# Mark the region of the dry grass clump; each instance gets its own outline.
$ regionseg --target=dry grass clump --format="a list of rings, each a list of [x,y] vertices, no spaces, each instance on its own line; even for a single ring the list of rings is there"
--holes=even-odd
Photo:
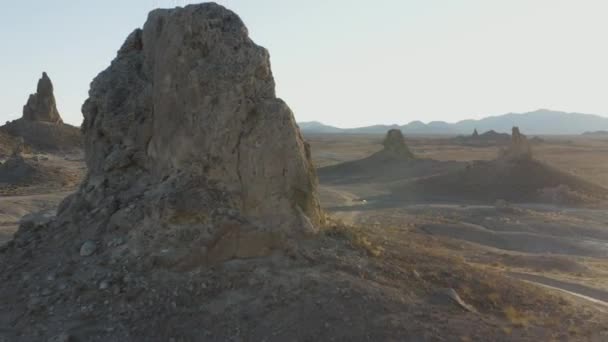
[[[341,222],[335,221],[330,224],[328,228],[326,228],[325,233],[328,236],[347,240],[354,248],[360,249],[366,252],[368,256],[375,257],[380,257],[384,252],[384,248],[373,241],[366,232],[363,231],[360,227],[354,226],[349,226]]]
[[[517,327],[527,327],[530,323],[530,318],[526,315],[512,306],[507,306],[504,310],[503,312],[505,316],[506,319],[513,325]]]

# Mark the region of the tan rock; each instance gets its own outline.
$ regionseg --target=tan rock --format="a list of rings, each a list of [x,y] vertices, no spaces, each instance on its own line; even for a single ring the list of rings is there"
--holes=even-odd
[[[293,238],[316,232],[323,219],[316,192],[317,178],[311,162],[309,148],[302,138],[289,107],[276,97],[268,52],[250,39],[246,28],[237,15],[216,4],[211,3],[176,9],[152,11],[142,30],[135,30],[127,39],[110,67],[97,76],[91,85],[90,96],[83,106],[85,151],[89,173],[79,193],[66,203],[62,216],[71,218],[85,208],[98,208],[100,215],[116,217],[110,221],[100,217],[96,222],[111,222],[112,229],[129,231],[131,248],[138,255],[152,254],[159,250],[170,250],[171,260],[192,260],[192,256],[208,249],[210,254],[199,258],[215,261],[268,254],[275,246],[278,236]],[[226,220],[239,222],[227,233],[224,228]],[[106,227],[88,227],[92,234]]]

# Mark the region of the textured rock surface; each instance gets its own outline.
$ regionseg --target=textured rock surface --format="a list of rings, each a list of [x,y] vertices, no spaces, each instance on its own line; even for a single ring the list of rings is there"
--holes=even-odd
[[[376,154],[381,155],[384,157],[398,159],[409,159],[414,158],[412,153],[407,146],[405,142],[404,137],[401,130],[395,129],[390,129],[387,133],[385,138],[383,142],[383,150],[382,150]]]
[[[152,11],[143,29],[134,31],[121,48],[111,66],[96,77],[91,86],[89,99],[83,104],[85,151],[89,173],[79,192],[65,204],[61,217],[70,217],[94,208],[98,210],[94,223],[87,228],[88,234],[109,230],[129,234],[130,250],[134,255],[158,253],[160,249],[171,250],[163,256],[167,264],[190,268],[194,258],[214,262],[234,258],[263,255],[281,246],[284,240],[315,232],[323,218],[316,195],[316,176],[310,160],[310,153],[299,132],[289,107],[276,97],[268,52],[252,42],[244,25],[238,16],[220,6],[207,4],[172,10]]]
[[[39,121],[55,123],[61,123],[62,121],[61,117],[56,107],[56,103],[53,91],[53,85],[46,72],[43,72],[42,76],[37,85],[37,92],[31,95],[23,109],[23,118],[32,121]]]

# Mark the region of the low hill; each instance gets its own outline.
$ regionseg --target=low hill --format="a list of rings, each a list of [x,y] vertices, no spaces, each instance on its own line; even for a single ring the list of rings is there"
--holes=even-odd
[[[417,135],[448,135],[469,134],[475,129],[482,131],[488,131],[493,130],[499,133],[508,133],[513,126],[518,126],[529,134],[564,135],[575,135],[590,131],[608,130],[608,118],[589,114],[571,113],[542,109],[526,113],[511,113],[495,116],[491,116],[477,120],[465,120],[454,123],[438,121],[427,123],[416,121],[403,125],[377,125],[364,127],[343,129],[331,126],[327,126],[318,122],[314,125],[299,126],[304,133],[348,133],[371,134],[381,134],[392,128],[400,129],[404,134]]]
[[[414,196],[416,198],[424,197],[436,200],[448,200],[452,199],[491,202],[502,200],[518,202],[539,202],[561,204],[578,204],[591,203],[606,199],[608,195],[608,190],[533,159],[524,159],[508,161],[503,160],[483,161],[476,162],[461,170],[426,178],[395,191],[400,197]]]
[[[599,138],[604,138],[608,137],[608,130],[600,130],[598,131],[592,131],[584,132],[582,135],[586,137]]]
[[[409,178],[416,178],[456,169],[461,167],[461,163],[455,162],[445,162],[428,159],[419,159],[415,157],[406,144],[401,130],[391,129],[387,133],[383,143],[383,149],[363,159],[355,160],[320,168],[316,171],[322,184],[358,184],[366,182],[387,182],[403,180]]]
[[[339,133],[343,130],[341,128],[325,125],[317,121],[312,121],[310,122],[299,122],[298,125],[301,131],[307,132],[324,133]]]
[[[501,150],[497,159],[489,161],[477,161],[460,170],[423,178],[411,184],[405,186],[395,192],[398,197],[406,197],[414,196],[418,198],[424,197],[436,200],[468,200],[491,201],[504,200],[522,202],[539,202],[559,204],[586,204],[599,202],[608,199],[608,190],[599,186],[550,166],[533,158],[533,153],[531,145],[526,136],[520,133],[518,127],[513,127],[510,146]]]

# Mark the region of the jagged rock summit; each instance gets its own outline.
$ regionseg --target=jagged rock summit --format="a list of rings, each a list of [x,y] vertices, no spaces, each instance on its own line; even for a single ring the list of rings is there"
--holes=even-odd
[[[82,147],[82,140],[80,130],[76,127],[64,123],[57,109],[54,94],[53,84],[47,74],[44,71],[41,78],[38,82],[36,93],[30,95],[26,104],[23,108],[23,114],[21,118],[16,120],[11,121],[0,127],[0,133],[23,139],[25,144],[38,151],[51,152],[67,152],[80,151]]]
[[[246,28],[237,15],[215,3],[152,11],[143,28],[135,30],[127,39],[110,66],[95,78],[83,108],[84,120],[82,127],[88,174],[79,191],[63,203],[57,220],[73,222],[75,240],[95,240],[102,245],[114,238],[125,238],[128,246],[124,259],[159,254],[165,266],[182,268],[268,254],[300,236],[315,233],[323,219],[316,193],[316,175],[310,159],[310,152],[299,132],[289,107],[276,97],[268,52],[250,39]]]
[[[63,122],[56,106],[56,103],[53,91],[53,85],[46,72],[43,72],[42,76],[38,82],[37,87],[37,91],[35,94],[31,94],[26,104],[23,109],[23,117],[25,120],[46,122],[55,123],[61,123]]]
[[[383,142],[383,149],[376,154],[385,158],[398,159],[410,159],[415,158],[413,154],[406,145],[404,137],[400,129],[390,129],[387,133]]]

